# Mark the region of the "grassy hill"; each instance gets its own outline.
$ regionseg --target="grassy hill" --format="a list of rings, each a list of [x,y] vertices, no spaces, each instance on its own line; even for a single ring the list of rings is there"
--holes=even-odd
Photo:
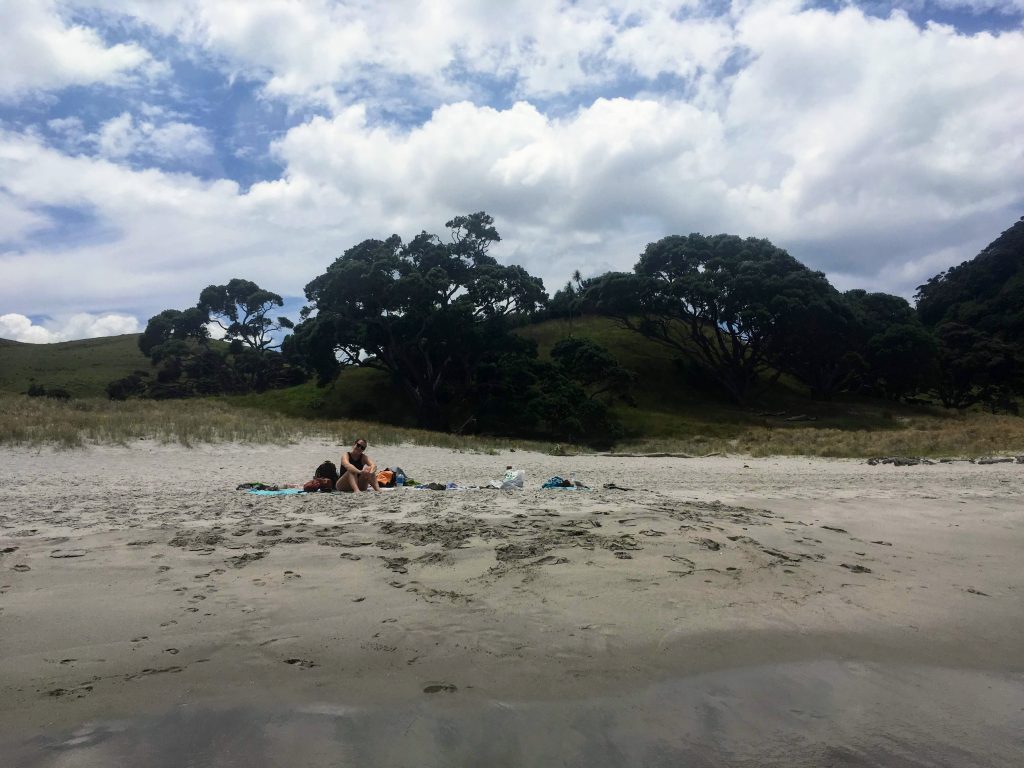
[[[150,362],[138,349],[138,334],[116,336],[49,344],[29,344],[0,339],[0,392],[24,393],[33,381],[45,387],[63,387],[75,397],[104,397],[107,382],[126,376],[135,369],[149,370]]]
[[[415,424],[413,406],[383,372],[367,369],[347,369],[329,387],[319,388],[314,383],[253,395],[177,401],[106,401],[105,384],[138,369],[149,370],[149,362],[137,349],[137,334],[47,345],[0,341],[0,443],[49,442],[76,445],[83,441],[124,442],[146,436],[192,442],[224,440],[287,441],[303,435],[335,435],[343,441],[358,433],[376,442],[404,442],[487,450],[504,445],[526,446],[529,442],[464,437],[407,429]],[[518,332],[536,341],[540,355],[547,356],[555,343],[571,334],[589,338],[605,346],[636,374],[635,407],[620,403],[612,406],[628,434],[616,447],[621,450],[685,452],[693,455],[719,451],[758,455],[797,454],[832,456],[905,455],[980,455],[1005,451],[1024,452],[1024,419],[901,405],[877,399],[843,396],[828,403],[810,400],[805,387],[784,378],[750,407],[740,408],[683,370],[663,348],[598,317],[571,321],[555,320],[521,328]],[[11,396],[26,390],[33,379],[45,387],[64,387],[77,398],[99,398],[65,404]],[[573,447],[536,443],[542,449],[556,453]],[[801,414],[814,420],[787,421]]]
[[[739,406],[680,367],[665,348],[603,318],[589,317],[571,320],[552,320],[521,328],[517,332],[536,341],[540,357],[547,357],[556,342],[571,335],[588,338],[606,347],[624,365],[638,374],[634,391],[636,406],[614,403],[613,410],[626,429],[626,444],[640,444],[657,449],[676,449],[681,436],[691,445],[695,437],[710,444],[754,430],[763,431],[769,440],[773,431],[812,427],[826,431],[885,430],[901,429],[904,419],[920,415],[944,416],[931,409],[898,405],[888,401],[843,395],[828,403],[811,400],[805,387],[785,377],[748,407]],[[413,405],[383,372],[369,369],[347,369],[329,386],[321,389],[311,382],[298,387],[230,399],[233,403],[295,417],[334,419],[370,419],[405,427],[416,424]],[[802,416],[808,420],[789,422],[788,418]]]

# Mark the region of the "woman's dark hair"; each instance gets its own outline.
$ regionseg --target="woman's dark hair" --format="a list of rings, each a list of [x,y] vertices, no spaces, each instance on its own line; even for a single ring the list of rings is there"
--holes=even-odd
[[[314,477],[321,478],[327,478],[334,482],[336,482],[339,478],[336,466],[332,461],[325,461],[315,469]]]

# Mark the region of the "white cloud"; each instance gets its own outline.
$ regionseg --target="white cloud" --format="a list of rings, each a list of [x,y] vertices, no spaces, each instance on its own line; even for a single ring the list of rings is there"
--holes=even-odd
[[[513,79],[516,92],[524,98],[562,94],[608,82],[623,73],[653,78],[663,73],[688,77],[702,68],[717,67],[724,59],[731,33],[727,22],[705,18],[699,3],[664,0],[582,0],[570,4],[557,0],[510,0],[500,3],[481,3],[474,0],[395,0],[391,2],[311,0],[299,3],[288,0],[192,0],[175,4],[128,0],[82,0],[81,5],[105,7],[112,14],[124,14],[212,55],[227,71],[264,81],[267,96],[344,108],[355,91],[363,99],[380,97],[392,79],[404,99],[430,103],[466,97],[474,86],[466,81],[465,74]],[[697,17],[688,21],[679,16],[682,9]],[[376,94],[365,94],[369,82]]]
[[[159,66],[144,48],[133,43],[108,46],[94,29],[79,25],[69,25],[61,18],[57,5],[51,0],[0,0],[0,82],[0,101],[10,100],[27,92],[61,88],[71,85],[122,82],[133,73],[158,71]]]
[[[30,343],[48,343],[125,334],[137,333],[141,330],[139,322],[135,317],[119,314],[107,314],[99,315],[80,313],[38,324],[34,323],[29,317],[15,313],[0,315],[0,338]]]
[[[447,64],[459,57],[480,69],[517,78],[521,101],[501,110],[447,97],[422,124],[407,128],[374,124],[366,104],[346,105],[291,129],[271,149],[284,169],[281,178],[242,189],[231,180],[210,181],[117,163],[125,157],[157,159],[205,150],[201,130],[159,110],[124,112],[84,139],[73,120],[49,127],[100,149],[98,157],[59,151],[32,132],[0,131],[0,230],[9,232],[0,249],[0,307],[24,315],[118,306],[145,317],[163,308],[190,306],[204,286],[243,276],[284,295],[294,295],[344,249],[369,236],[439,231],[450,215],[484,209],[493,215],[505,240],[494,254],[521,263],[555,289],[577,268],[585,274],[631,266],[646,243],[667,234],[696,231],[765,236],[846,283],[905,293],[942,267],[970,257],[1020,215],[1024,185],[1024,69],[1024,32],[967,36],[943,26],[916,27],[904,15],[873,19],[852,8],[834,13],[768,1],[734,7],[733,15],[712,20],[673,13],[670,4],[577,2],[554,23],[562,4],[524,1],[501,6],[489,26],[478,3],[449,4],[439,17],[434,5],[388,4],[384,17],[371,17],[362,5],[196,2],[179,16],[160,4],[137,5],[165,15],[150,20],[297,98],[337,89],[374,65],[427,78],[438,93],[458,90]],[[618,67],[649,77],[668,71],[693,80],[688,91],[595,100],[570,113],[549,114],[527,95],[604,82]],[[85,208],[117,236],[104,242],[36,243],[30,235],[50,207]],[[309,55],[303,49],[316,25],[338,49]],[[331,36],[359,27],[372,45]],[[71,278],[40,281],[41,273]]]
[[[127,111],[102,124],[95,136],[88,137],[96,146],[100,154],[107,158],[118,159],[139,156],[162,160],[174,160],[185,163],[213,155],[214,149],[207,130],[193,124],[175,121],[158,124],[145,120],[138,121]]]

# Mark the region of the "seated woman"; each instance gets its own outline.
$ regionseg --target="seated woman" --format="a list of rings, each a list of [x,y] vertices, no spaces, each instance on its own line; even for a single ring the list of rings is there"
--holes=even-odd
[[[355,443],[351,451],[344,452],[341,457],[340,464],[340,476],[336,485],[336,490],[348,492],[358,492],[365,491],[371,488],[376,491],[381,491],[376,478],[377,468],[375,463],[365,452],[368,443],[363,439],[359,439]]]

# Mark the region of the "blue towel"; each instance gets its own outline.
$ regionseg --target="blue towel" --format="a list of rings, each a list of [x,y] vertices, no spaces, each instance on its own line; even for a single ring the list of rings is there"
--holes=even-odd
[[[266,496],[274,496],[291,495],[304,493],[303,489],[282,489],[278,490],[251,490],[247,493]]]

